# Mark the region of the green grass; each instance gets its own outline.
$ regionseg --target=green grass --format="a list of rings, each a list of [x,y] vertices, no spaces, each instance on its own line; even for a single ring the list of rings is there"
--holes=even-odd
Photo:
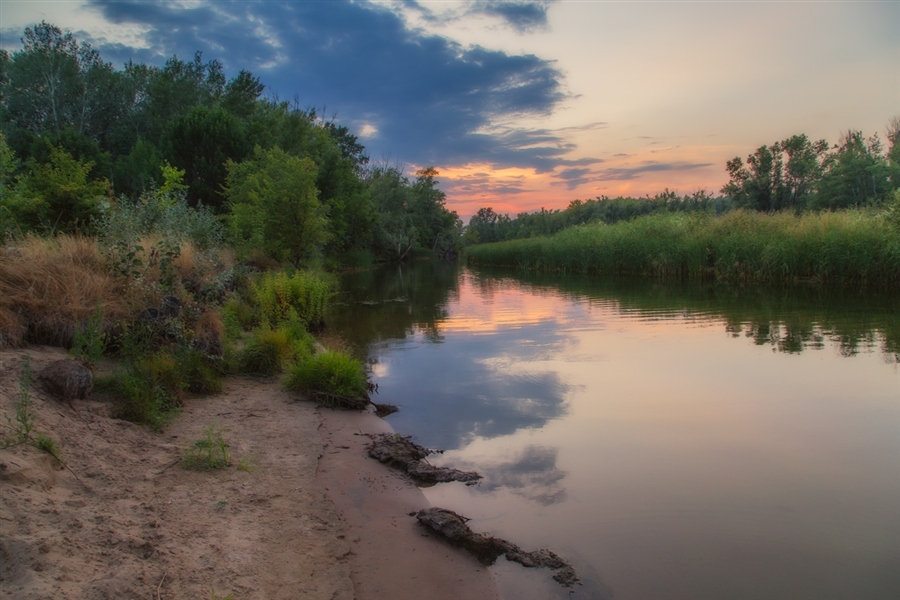
[[[553,271],[637,275],[686,278],[693,277],[739,282],[787,282],[805,280],[830,283],[888,286],[900,284],[900,231],[890,219],[867,211],[853,211],[796,215],[734,211],[719,218],[707,215],[673,214],[652,215],[613,225],[595,224],[573,227],[550,237],[541,237],[475,246],[468,249],[468,260],[473,264]]]
[[[213,425],[204,431],[203,437],[186,448],[182,460],[182,466],[187,469],[194,470],[212,470],[226,468],[230,465],[228,446],[224,439],[222,430]]]
[[[361,362],[346,353],[327,351],[297,362],[292,366],[285,384],[288,389],[305,394],[311,399],[327,406],[347,408],[362,408],[367,402],[367,382],[365,370]]]
[[[283,271],[266,273],[252,285],[252,301],[256,308],[259,322],[274,328],[286,322],[301,321],[308,328],[319,328],[324,322],[325,312],[329,301],[333,295],[334,286],[332,280],[323,274],[308,272],[298,272],[291,275]]]

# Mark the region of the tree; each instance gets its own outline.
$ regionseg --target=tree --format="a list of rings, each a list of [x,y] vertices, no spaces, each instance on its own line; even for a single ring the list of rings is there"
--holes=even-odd
[[[33,159],[28,161],[25,174],[19,178],[18,203],[10,208],[20,225],[33,229],[42,227],[52,230],[71,231],[78,227],[87,227],[97,217],[101,215],[106,205],[111,188],[106,178],[93,180],[89,177],[93,164],[89,162],[83,164],[60,147],[50,149],[49,163],[39,163]]]
[[[247,249],[259,248],[269,255],[297,266],[310,257],[327,241],[327,219],[315,186],[316,168],[311,159],[291,156],[277,147],[267,150],[256,147],[251,158],[239,163],[229,160],[226,164],[227,175],[225,189],[231,211],[228,217],[228,225],[235,240]]]
[[[186,172],[186,183],[189,187],[188,198],[192,205],[202,204],[220,212],[224,210],[221,190],[226,178],[226,161],[242,161],[249,151],[241,125],[236,118],[220,107],[211,108],[196,106],[186,114],[177,119],[167,131],[164,154],[169,161]]]
[[[64,33],[57,27],[44,22],[34,27],[25,29],[22,50],[14,53],[8,61],[7,76],[2,96],[9,115],[17,127],[39,134],[46,131],[59,132],[67,127],[98,140],[103,136],[123,105],[116,74],[109,63],[103,63],[98,52],[86,43],[80,44],[69,31]]]
[[[890,168],[884,155],[881,143],[876,134],[866,140],[861,131],[851,131],[842,135],[838,144],[827,157],[824,165],[825,173],[822,179],[819,206],[831,209],[844,208],[877,204],[887,200],[894,187],[890,178]]]

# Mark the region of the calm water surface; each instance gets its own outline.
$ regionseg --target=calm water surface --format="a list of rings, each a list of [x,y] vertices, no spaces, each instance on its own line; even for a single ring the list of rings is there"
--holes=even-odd
[[[900,313],[898,296],[812,290],[758,290],[591,277],[527,276],[511,272],[479,271],[429,262],[345,277],[341,305],[331,317],[331,325],[365,353],[380,392],[376,400],[402,406],[389,420],[396,431],[448,452],[432,461],[484,473],[480,486],[442,485],[424,490],[432,503],[472,517],[472,528],[504,537],[527,549],[552,548],[572,562],[585,583],[571,591],[557,586],[546,571],[529,571],[500,559],[495,569],[505,598],[727,599],[900,599]]]

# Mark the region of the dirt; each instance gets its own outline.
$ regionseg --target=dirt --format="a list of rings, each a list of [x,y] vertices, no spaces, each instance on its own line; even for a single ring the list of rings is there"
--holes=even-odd
[[[94,399],[59,402],[34,385],[29,390],[36,419],[33,434],[46,434],[59,444],[65,468],[48,454],[24,444],[0,451],[0,598],[131,599],[232,598],[236,600],[294,598],[335,600],[496,598],[492,575],[467,554],[422,531],[410,515],[429,505],[412,481],[365,457],[365,430],[391,431],[376,415],[322,411],[282,390],[276,380],[228,379],[224,393],[210,398],[189,398],[178,418],[161,433],[110,417],[110,404]],[[32,374],[66,354],[59,348],[31,347],[22,351],[0,350],[0,412],[12,418],[26,355],[30,356]],[[185,448],[203,437],[210,426],[222,431],[233,465],[222,470],[188,471],[179,464]]]

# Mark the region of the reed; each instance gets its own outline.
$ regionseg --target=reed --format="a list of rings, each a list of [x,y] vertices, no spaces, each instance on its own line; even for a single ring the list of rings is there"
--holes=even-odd
[[[468,262],[477,265],[513,267],[534,270],[675,277],[695,277],[729,281],[762,282],[786,282],[806,280],[828,283],[894,286],[900,283],[900,232],[894,223],[880,215],[864,211],[772,215],[735,210],[721,217],[699,214],[668,214],[652,215],[613,225],[595,224],[572,227],[553,236],[510,241],[471,247],[468,251]]]

